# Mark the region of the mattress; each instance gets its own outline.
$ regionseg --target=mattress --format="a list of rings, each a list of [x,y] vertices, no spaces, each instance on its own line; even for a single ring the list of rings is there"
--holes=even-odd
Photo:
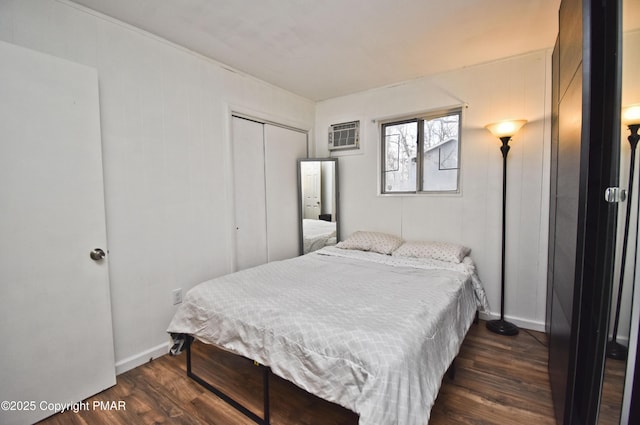
[[[288,260],[273,262],[201,283],[188,292],[168,327],[171,334],[189,334],[206,343],[212,344],[267,365],[277,375],[322,398],[341,405],[359,414],[359,425],[423,425],[427,423],[444,374],[455,357],[478,309],[487,308],[486,298],[470,257],[458,264],[426,259],[397,257],[369,252],[327,247],[313,253]]]

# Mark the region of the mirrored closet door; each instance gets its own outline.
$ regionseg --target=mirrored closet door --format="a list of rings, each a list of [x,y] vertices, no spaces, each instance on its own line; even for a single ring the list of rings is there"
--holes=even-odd
[[[638,263],[638,207],[640,199],[640,189],[638,185],[639,169],[638,153],[634,150],[629,118],[624,118],[631,105],[640,105],[640,80],[637,73],[640,68],[640,3],[636,0],[624,0],[622,4],[622,45],[621,104],[620,173],[619,186],[630,191],[625,202],[620,203],[618,214],[617,243],[615,258],[615,273],[613,283],[611,309],[609,319],[609,328],[598,420],[598,425],[639,423],[630,419],[633,383],[636,372],[638,328],[640,301],[639,293],[640,267]]]
[[[547,310],[549,343],[549,373],[557,424],[596,423],[600,401],[611,300],[611,291],[614,273],[617,203],[604,201],[605,190],[619,185],[620,95],[619,15],[620,5],[616,2],[601,2],[593,0],[562,0],[559,12],[559,33],[552,60],[552,123]]]

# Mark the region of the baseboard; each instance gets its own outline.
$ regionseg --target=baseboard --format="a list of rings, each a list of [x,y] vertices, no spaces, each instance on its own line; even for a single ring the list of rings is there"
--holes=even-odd
[[[541,332],[545,332],[545,323],[543,322],[529,320],[505,315],[505,320],[510,322],[518,326],[519,328],[532,330]],[[499,319],[501,315],[490,312],[480,312],[479,315],[480,319],[485,320],[492,320]]]
[[[140,353],[117,362],[116,363],[116,375],[119,375],[146,363],[153,359],[163,356],[169,352],[170,344],[169,342],[154,347]]]

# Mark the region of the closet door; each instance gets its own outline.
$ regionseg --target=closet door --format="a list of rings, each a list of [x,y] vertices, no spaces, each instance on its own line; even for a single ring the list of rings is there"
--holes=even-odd
[[[296,257],[299,253],[299,211],[297,190],[297,159],[307,158],[307,137],[305,133],[266,124],[264,136],[265,152],[266,206],[267,228],[267,251],[268,261],[273,261]]]
[[[307,137],[306,133],[270,124],[257,122],[249,119],[233,116],[232,123],[236,241],[236,270],[240,270],[269,262],[293,257],[299,254],[297,175],[297,159],[307,157]]]
[[[267,262],[267,236],[264,157],[263,124],[234,116],[232,121],[234,194],[235,200],[236,270],[241,270]]]

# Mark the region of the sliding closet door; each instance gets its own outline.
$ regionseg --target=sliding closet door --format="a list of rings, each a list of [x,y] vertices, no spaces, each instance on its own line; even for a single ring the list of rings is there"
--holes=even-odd
[[[235,210],[236,242],[236,270],[241,270],[267,262],[267,240],[264,156],[263,131],[264,124],[242,118],[232,117],[232,126]]]
[[[297,188],[297,159],[307,158],[307,137],[305,133],[271,125],[265,125],[265,166],[266,188],[267,240],[268,261],[272,261],[295,257],[299,254],[299,212]]]
[[[294,257],[299,254],[297,175],[297,159],[307,157],[307,137],[306,133],[270,124],[233,116],[232,123],[236,241],[236,271],[273,261]]]

